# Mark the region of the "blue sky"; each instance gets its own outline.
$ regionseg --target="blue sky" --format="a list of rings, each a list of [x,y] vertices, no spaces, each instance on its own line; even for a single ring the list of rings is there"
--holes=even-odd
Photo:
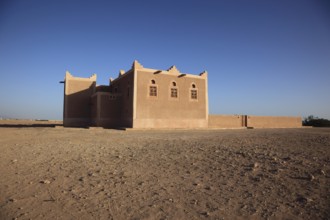
[[[108,84],[109,78],[117,76],[120,69],[128,70],[135,59],[147,68],[166,69],[175,64],[181,72],[197,74],[207,69],[209,75],[209,108],[211,114],[247,114],[254,115],[305,116],[312,115],[330,119],[330,4],[325,0],[279,0],[269,1],[265,0],[187,1],[81,1],[0,0],[0,116],[37,119],[62,119],[63,99],[63,84],[57,83],[64,78],[65,71],[69,70],[74,76],[87,77],[96,72],[98,79],[97,84]]]

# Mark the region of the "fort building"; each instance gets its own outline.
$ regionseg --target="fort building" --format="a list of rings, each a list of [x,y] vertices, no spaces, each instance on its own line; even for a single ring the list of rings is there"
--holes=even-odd
[[[293,128],[302,126],[301,117],[282,117],[262,116],[240,115],[209,115],[208,104],[208,73],[205,71],[197,75],[182,73],[174,66],[166,70],[151,69],[143,67],[138,61],[134,61],[132,67],[127,71],[120,70],[117,79],[109,79],[109,85],[97,85],[96,80],[97,76],[95,74],[88,78],[73,77],[69,72],[66,72],[64,82],[64,102],[63,125],[67,127],[88,127],[92,126],[114,128],[217,128]]]
[[[90,126],[113,127],[140,128],[204,128],[208,127],[208,103],[207,72],[205,71],[197,75],[181,73],[174,65],[167,70],[162,70],[145,68],[137,61],[134,62],[130,70],[126,71],[120,70],[117,79],[109,79],[109,85],[96,86],[96,74],[88,78],[73,77],[69,72],[66,72],[64,83],[64,118],[63,122],[64,126]]]

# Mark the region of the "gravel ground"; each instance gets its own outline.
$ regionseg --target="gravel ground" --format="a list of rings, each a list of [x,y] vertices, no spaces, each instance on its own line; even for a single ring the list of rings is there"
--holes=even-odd
[[[44,126],[15,126],[0,124],[0,219],[330,219],[330,129],[318,129],[314,128],[294,129],[204,130],[146,131],[124,131],[103,129],[57,128]]]

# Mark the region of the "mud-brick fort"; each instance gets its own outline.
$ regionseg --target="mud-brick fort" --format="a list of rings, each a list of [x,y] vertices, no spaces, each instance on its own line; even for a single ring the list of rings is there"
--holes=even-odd
[[[286,128],[301,127],[301,117],[280,117],[260,116],[238,115],[209,115],[208,104],[208,75],[206,71],[196,75],[181,73],[174,65],[167,70],[162,70],[145,68],[137,61],[134,62],[130,70],[126,71],[120,70],[117,79],[109,79],[109,85],[96,85],[96,76],[95,74],[88,78],[73,77],[69,72],[66,72],[64,83],[64,102],[63,125],[69,127],[85,127],[90,126],[116,128],[232,128],[245,128],[249,127],[258,128]]]

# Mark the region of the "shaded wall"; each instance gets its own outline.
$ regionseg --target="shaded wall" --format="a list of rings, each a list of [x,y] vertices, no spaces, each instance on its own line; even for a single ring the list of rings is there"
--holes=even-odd
[[[116,126],[117,127],[126,127],[131,128],[133,125],[133,108],[134,86],[134,71],[128,71],[127,73],[111,83],[111,85],[112,93],[119,96],[118,97],[117,102],[112,102],[108,108],[106,109],[112,108],[116,109],[116,117],[118,122]]]
[[[90,96],[94,93],[96,84],[96,76],[88,78],[79,78],[74,77],[67,73],[65,79],[64,105],[63,122],[64,126],[89,126],[91,119],[91,101]]]
[[[121,102],[121,96],[120,94],[116,94],[105,92],[96,92],[92,97],[92,125],[96,126],[105,127],[120,127],[122,123],[120,118],[121,114],[121,108],[120,110]]]

